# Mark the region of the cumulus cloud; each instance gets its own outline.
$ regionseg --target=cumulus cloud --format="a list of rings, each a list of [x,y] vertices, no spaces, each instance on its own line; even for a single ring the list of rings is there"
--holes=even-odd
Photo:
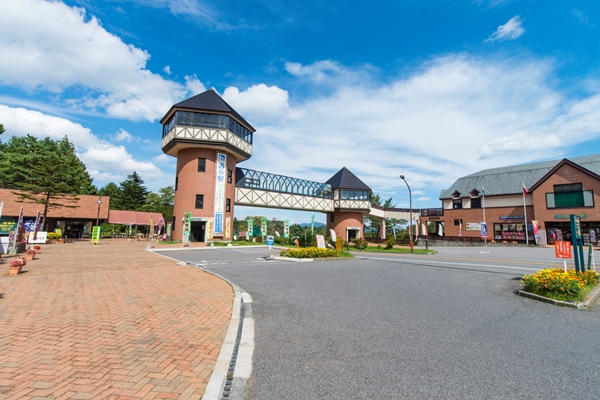
[[[12,61],[0,63],[0,83],[30,90],[44,90],[61,94],[69,87],[84,91],[85,97],[69,98],[68,93],[62,95],[72,107],[95,110],[105,110],[109,115],[120,118],[152,121],[161,116],[173,104],[187,95],[186,86],[166,79],[146,69],[146,65],[150,56],[146,51],[125,43],[118,37],[106,31],[95,16],[88,16],[83,8],[70,7],[61,2],[38,0],[5,0],[0,16],[0,59]]]
[[[63,118],[47,115],[37,111],[28,110],[23,108],[14,108],[0,105],[0,118],[6,131],[7,140],[12,136],[23,136],[27,134],[40,138],[49,137],[55,140],[60,139],[66,136],[75,146],[78,155],[85,164],[91,176],[97,181],[106,183],[112,181],[121,181],[129,174],[134,171],[138,172],[144,179],[164,179],[164,172],[151,162],[139,161],[135,160],[125,147],[102,140],[92,133],[90,129]],[[118,132],[123,137],[132,136],[123,130]]]
[[[223,94],[223,98],[239,113],[250,120],[255,120],[259,122],[267,122],[282,115],[289,110],[289,106],[288,102],[289,98],[288,92],[275,86],[268,87],[264,84],[261,84],[252,86],[245,91],[241,91],[235,87],[230,87],[226,88]]]
[[[498,27],[497,30],[484,42],[492,42],[499,41],[512,40],[516,39],[526,32],[522,25],[522,20],[521,22],[520,16],[514,16],[505,24]]]
[[[329,95],[287,100],[282,116],[257,120],[252,159],[243,163],[248,168],[324,182],[343,166],[347,166],[375,191],[387,197],[401,185],[398,174],[406,175],[414,191],[423,190],[418,202],[435,196],[458,177],[483,169],[564,156],[566,146],[600,138],[600,94],[575,100],[556,90],[554,66],[551,61],[538,59],[484,59],[466,54],[435,58],[388,82],[377,85],[352,83],[341,85]],[[292,70],[298,78],[315,73],[311,66],[296,65]],[[244,91],[230,89],[238,98],[248,94]],[[226,99],[244,116],[244,111],[232,100]]]
[[[131,142],[134,138],[132,135],[123,129],[121,129],[115,134],[114,139],[115,141],[120,142],[124,141]]]

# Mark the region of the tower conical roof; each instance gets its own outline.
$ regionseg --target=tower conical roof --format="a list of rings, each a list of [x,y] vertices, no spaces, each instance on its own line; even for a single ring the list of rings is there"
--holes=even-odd
[[[346,189],[363,190],[367,190],[371,193],[371,189],[355,175],[345,167],[344,167],[326,182],[326,183],[330,185],[332,189]]]

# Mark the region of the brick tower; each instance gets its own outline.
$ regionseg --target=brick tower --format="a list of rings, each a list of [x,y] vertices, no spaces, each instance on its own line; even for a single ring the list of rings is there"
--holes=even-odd
[[[235,192],[235,175],[237,163],[247,160],[252,154],[252,139],[255,129],[246,121],[212,89],[172,106],[160,122],[163,126],[162,139],[162,151],[177,158],[172,236],[174,240],[182,240],[183,229],[190,230],[189,241],[204,242],[210,237],[226,240],[232,238]],[[191,214],[189,221],[184,221],[187,213]]]

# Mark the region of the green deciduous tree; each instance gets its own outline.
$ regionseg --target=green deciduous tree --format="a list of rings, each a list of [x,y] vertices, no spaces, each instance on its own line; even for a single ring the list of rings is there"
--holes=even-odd
[[[75,208],[78,200],[77,195],[82,194],[93,194],[95,190],[91,178],[86,170],[85,165],[80,161],[75,153],[75,148],[66,137],[56,141],[49,138],[39,140],[30,135],[23,137],[13,137],[6,143],[0,145],[0,187],[14,189],[20,200],[26,202],[40,204],[44,208],[42,223],[44,229],[48,210],[66,207]]]
[[[159,193],[150,193],[147,195],[146,202],[142,208],[142,211],[162,213],[164,220],[165,224],[171,221],[173,216],[174,194],[174,186],[168,186],[159,189]]]

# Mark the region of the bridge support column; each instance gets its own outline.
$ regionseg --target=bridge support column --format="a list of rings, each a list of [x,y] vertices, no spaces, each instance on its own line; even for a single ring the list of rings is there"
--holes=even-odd
[[[386,225],[385,218],[380,218],[380,238],[383,240],[387,239],[386,238]]]

